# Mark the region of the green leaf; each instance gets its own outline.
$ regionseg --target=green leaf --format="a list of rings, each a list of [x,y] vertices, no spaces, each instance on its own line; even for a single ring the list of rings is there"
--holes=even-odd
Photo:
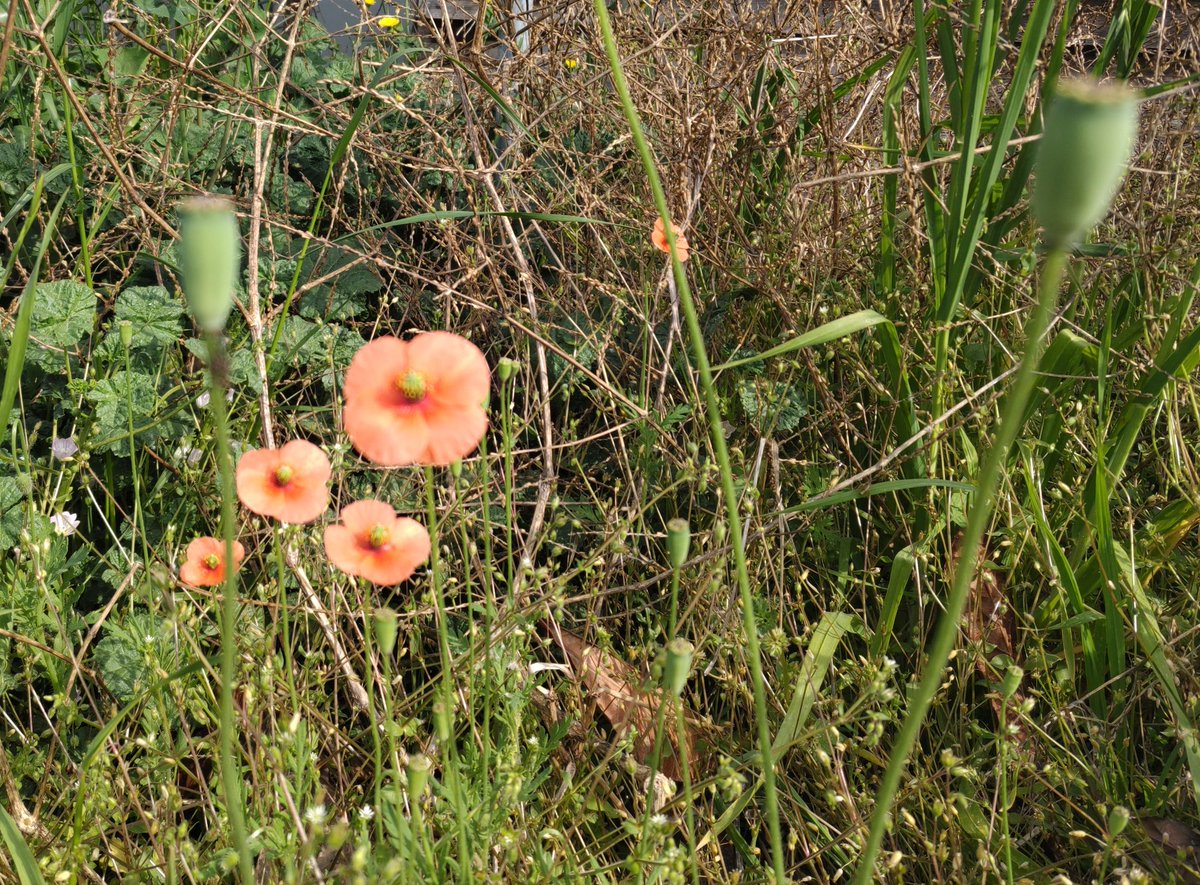
[[[132,615],[122,624],[106,622],[104,636],[97,645],[94,654],[96,666],[109,690],[122,704],[127,703],[143,688],[150,683],[154,675],[154,663],[165,667],[167,662],[159,659],[169,651],[160,619],[143,610]]]
[[[32,334],[38,343],[58,348],[71,348],[92,331],[96,312],[97,295],[85,285],[72,281],[59,281],[38,284],[35,293],[32,324]],[[61,356],[53,355],[54,362],[61,362]]]
[[[808,407],[803,392],[796,387],[782,382],[759,378],[747,378],[740,381],[738,387],[739,399],[743,410],[758,433],[791,433],[799,427],[801,421],[808,413]]]
[[[132,347],[154,346],[164,346],[176,343],[183,332],[182,318],[184,311],[184,306],[165,289],[159,286],[127,288],[116,299],[115,312],[117,321],[129,321],[133,327]]]
[[[132,416],[135,435],[141,433],[151,439],[157,438],[159,434],[153,423],[153,419],[158,409],[159,400],[153,376],[136,371],[122,371],[100,381],[87,394],[87,398],[94,408],[97,425],[96,430],[99,437],[113,440],[104,446],[121,453],[128,453],[127,439],[131,414],[129,406],[132,402]]]
[[[26,510],[24,505],[27,498],[28,476],[21,479],[9,476],[0,476],[0,551],[7,553],[8,549],[17,545],[21,530],[26,527]]]

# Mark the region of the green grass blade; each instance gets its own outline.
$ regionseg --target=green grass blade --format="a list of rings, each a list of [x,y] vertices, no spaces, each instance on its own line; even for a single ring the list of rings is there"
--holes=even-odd
[[[897,552],[893,561],[887,589],[876,629],[869,642],[870,657],[876,660],[882,656],[889,647],[896,618],[907,589],[915,567],[915,560],[913,544]]]
[[[31,326],[33,308],[42,261],[57,231],[57,221],[68,194],[64,193],[60,198],[47,223],[26,285],[21,296],[6,362],[3,387],[0,391],[0,430],[7,427],[9,416],[19,388]],[[40,198],[39,188],[24,229],[22,239],[33,223]]]
[[[44,885],[44,880],[33,854],[12,817],[4,808],[0,806],[0,834],[13,860],[13,866],[17,873],[21,885]]]
[[[881,324],[891,324],[887,318],[873,310],[867,309],[833,320],[766,351],[744,358],[721,364],[713,367],[714,372],[755,364],[802,349],[819,345],[845,337]]]
[[[793,689],[793,694],[784,718],[772,744],[772,752],[777,760],[788,747],[800,739],[809,717],[818,692],[832,662],[834,653],[847,632],[862,635],[863,629],[862,621],[856,616],[838,612],[827,612],[813,631]]]

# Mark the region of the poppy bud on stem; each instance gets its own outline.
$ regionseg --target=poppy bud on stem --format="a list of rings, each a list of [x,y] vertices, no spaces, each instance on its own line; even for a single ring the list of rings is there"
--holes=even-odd
[[[1136,140],[1138,107],[1134,92],[1122,83],[1099,83],[1089,80],[1061,82],[1045,116],[1044,134],[1038,148],[1032,203],[1033,213],[1042,227],[1045,244],[1051,248],[1070,248],[1079,243],[1105,215],[1125,176]]]
[[[664,683],[674,697],[680,697],[690,674],[694,651],[694,645],[685,639],[677,638],[670,641],[667,645],[667,657],[664,672]]]
[[[866,844],[860,854],[853,883],[867,885],[876,879],[875,863],[891,816],[891,808],[927,711],[942,682],[944,671],[957,636],[978,564],[980,547],[994,509],[996,492],[1005,471],[1010,450],[1024,423],[1026,408],[1037,379],[1036,373],[1070,251],[1104,216],[1123,179],[1136,137],[1137,115],[1136,101],[1127,87],[1086,82],[1062,83],[1047,114],[1036,167],[1032,211],[1041,225],[1047,250],[1038,283],[1037,299],[1025,325],[1025,349],[1002,406],[1000,427],[990,442],[978,472],[972,506],[961,539],[951,587],[935,633],[926,648],[926,664],[918,686],[910,692],[908,711],[898,733],[877,793]],[[1003,687],[1007,697],[1019,687],[1019,669],[1011,669]]]
[[[199,328],[208,333],[219,333],[224,327],[233,305],[233,296],[239,274],[241,249],[239,228],[231,203],[220,197],[196,197],[181,205],[181,265],[184,288],[189,308]]]
[[[207,340],[209,355],[209,407],[216,433],[218,470],[220,481],[222,537],[226,562],[233,562],[235,551],[236,494],[225,399],[227,360],[221,334],[231,309],[240,265],[240,241],[237,222],[230,202],[219,198],[202,197],[186,201],[181,207],[181,261],[184,290],[191,313]],[[236,569],[225,569],[221,615],[219,766],[232,843],[238,858],[239,879],[246,885],[256,880],[248,844],[241,780],[234,750],[235,738],[233,692],[236,675],[236,630],[237,606]]]

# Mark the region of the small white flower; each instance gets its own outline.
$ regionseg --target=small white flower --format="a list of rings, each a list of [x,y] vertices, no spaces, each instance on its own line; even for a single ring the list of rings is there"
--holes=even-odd
[[[200,408],[206,408],[210,402],[210,393],[205,390],[196,400],[196,405]]]
[[[80,522],[76,515],[68,511],[64,511],[53,515],[50,519],[51,524],[56,533],[62,536],[69,536],[75,533],[79,526]]]
[[[317,804],[306,809],[304,816],[305,821],[311,825],[320,825],[325,821],[326,815],[326,808],[324,804]]]
[[[53,457],[59,460],[67,460],[75,455],[79,452],[79,448],[76,442],[70,437],[64,438],[55,438],[52,443],[51,450]]]
[[[373,819],[375,812],[372,806],[368,803],[363,805],[358,811],[358,817],[364,821],[369,821]]]

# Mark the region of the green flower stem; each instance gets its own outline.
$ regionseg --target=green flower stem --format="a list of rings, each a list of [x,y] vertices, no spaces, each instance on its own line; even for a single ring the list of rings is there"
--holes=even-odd
[[[237,572],[234,553],[236,522],[235,504],[236,495],[225,399],[227,372],[227,358],[219,332],[207,332],[206,336],[209,354],[210,408],[217,434],[217,458],[220,483],[222,537],[224,541],[226,570],[223,591],[221,626],[219,762],[233,844],[238,856],[239,876],[244,885],[254,883],[253,867],[248,845],[240,775],[234,751],[235,733],[233,691],[237,668],[236,644],[237,596]]]
[[[1025,410],[1036,381],[1036,371],[1068,257],[1064,250],[1056,249],[1048,253],[1042,271],[1037,302],[1025,328],[1026,342],[1024,354],[1002,410],[1000,427],[983,461],[976,486],[973,504],[964,533],[948,599],[929,648],[923,678],[910,697],[907,713],[899,732],[880,786],[870,824],[869,835],[855,874],[854,885],[867,885],[874,880],[874,864],[880,850],[898,788],[928,709],[943,679],[943,674],[956,638],[978,562],[980,545],[994,509],[995,496],[1011,446],[1024,422]]]
[[[740,594],[747,653],[749,659],[764,790],[765,808],[775,882],[780,885],[786,881],[774,768],[767,715],[765,686],[736,493],[722,425],[721,412],[696,308],[684,270],[675,249],[675,238],[664,191],[625,78],[605,0],[592,0],[616,89],[652,190],[655,206],[664,223],[680,305],[685,315],[694,363],[705,398],[706,412],[714,452],[719,468]]]
[[[427,518],[427,530],[431,539],[429,564],[437,623],[437,628],[442,676],[447,688],[447,694],[452,696],[451,683],[451,655],[448,639],[448,628],[439,560],[438,518],[436,503],[434,471],[431,466],[425,466]]]

